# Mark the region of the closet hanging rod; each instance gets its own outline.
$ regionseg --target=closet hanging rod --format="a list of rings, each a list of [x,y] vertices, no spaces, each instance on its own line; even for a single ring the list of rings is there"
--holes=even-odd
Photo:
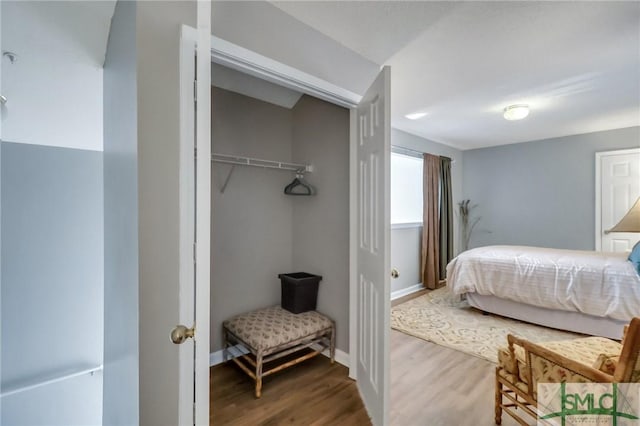
[[[391,151],[394,153],[405,155],[417,158],[423,158],[423,152],[395,145],[391,145]],[[457,161],[453,160],[450,162],[453,164]],[[450,157],[445,157],[448,158]]]
[[[234,155],[220,154],[212,153],[212,161],[214,162],[226,164],[246,166],[266,168],[297,172],[298,173],[302,173],[313,172],[313,166],[309,165],[285,162],[276,161],[240,156]]]

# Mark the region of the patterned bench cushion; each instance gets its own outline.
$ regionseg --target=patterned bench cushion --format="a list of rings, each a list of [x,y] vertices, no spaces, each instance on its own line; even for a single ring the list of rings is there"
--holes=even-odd
[[[619,343],[606,338],[598,337],[587,337],[572,340],[537,343],[538,345],[588,366],[593,366],[600,354],[620,354],[622,345]],[[517,374],[509,353],[508,348],[504,347],[499,349],[498,354],[499,365],[508,373],[512,375]],[[519,380],[526,383],[525,366],[525,353],[522,347],[515,345],[514,350],[517,361],[519,365]]]
[[[241,340],[256,350],[267,350],[311,335],[333,326],[333,322],[327,317],[315,311],[310,311],[298,314],[294,314],[278,306],[271,307],[236,316],[223,322],[223,327],[228,330]]]

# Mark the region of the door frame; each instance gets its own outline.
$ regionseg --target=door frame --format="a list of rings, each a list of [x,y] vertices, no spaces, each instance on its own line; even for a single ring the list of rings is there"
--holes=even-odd
[[[194,96],[193,83],[196,71],[194,59],[197,43],[197,30],[184,24],[181,29],[180,46],[180,182],[179,206],[180,218],[179,280],[181,284],[194,279],[195,267],[194,263],[195,255],[194,251],[195,205],[191,199],[195,194],[195,173],[193,162],[193,154],[195,146],[195,119]],[[188,362],[189,358],[194,359],[195,353],[192,345],[188,342],[179,346],[179,366],[180,370],[179,393],[180,397],[178,413],[180,425],[190,424],[193,415],[194,391],[193,381],[188,380],[189,375],[193,372],[195,366]],[[194,288],[179,285],[179,324],[185,324],[190,327],[195,317],[195,307],[192,298]]]
[[[595,251],[602,251],[602,219],[601,210],[602,206],[601,189],[602,182],[601,181],[602,176],[601,163],[603,157],[615,155],[636,154],[640,153],[640,148],[632,148],[630,149],[626,149],[596,152],[595,157]]]
[[[215,36],[211,36],[211,61],[238,71],[270,82],[326,101],[349,109],[350,113],[349,184],[350,195],[349,200],[349,251],[350,255],[349,264],[349,377],[357,381],[357,303],[357,192],[357,161],[356,157],[357,149],[356,136],[357,114],[354,108],[361,102],[362,96],[302,71]]]
[[[201,154],[196,156],[197,171],[196,182],[205,183],[196,186],[196,241],[195,254],[196,272],[195,276],[196,282],[195,318],[196,338],[201,344],[196,344],[195,363],[195,402],[194,425],[210,425],[210,374],[196,374],[201,371],[209,373],[210,333],[210,258],[211,193],[211,61],[201,59],[196,66],[196,97],[197,101],[196,118],[196,153]],[[211,1],[197,1],[197,54],[199,58],[208,58],[211,47]]]
[[[299,92],[312,96],[352,110],[361,100],[361,96],[348,90],[287,65],[230,42],[215,36],[211,36],[211,58],[212,62]]]

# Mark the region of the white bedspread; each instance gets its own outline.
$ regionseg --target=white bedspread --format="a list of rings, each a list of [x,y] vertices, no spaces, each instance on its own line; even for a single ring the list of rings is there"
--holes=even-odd
[[[457,295],[471,292],[498,297],[545,308],[579,312],[596,316],[604,316],[624,321],[640,315],[640,277],[624,253],[604,253],[589,251],[579,251],[517,246],[487,246],[466,251],[451,261],[447,267],[447,285]]]

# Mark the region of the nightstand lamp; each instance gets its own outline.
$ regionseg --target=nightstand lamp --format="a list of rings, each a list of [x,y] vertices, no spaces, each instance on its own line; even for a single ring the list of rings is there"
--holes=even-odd
[[[604,232],[606,234],[613,232],[640,232],[640,196],[631,208],[621,220],[612,228]]]

